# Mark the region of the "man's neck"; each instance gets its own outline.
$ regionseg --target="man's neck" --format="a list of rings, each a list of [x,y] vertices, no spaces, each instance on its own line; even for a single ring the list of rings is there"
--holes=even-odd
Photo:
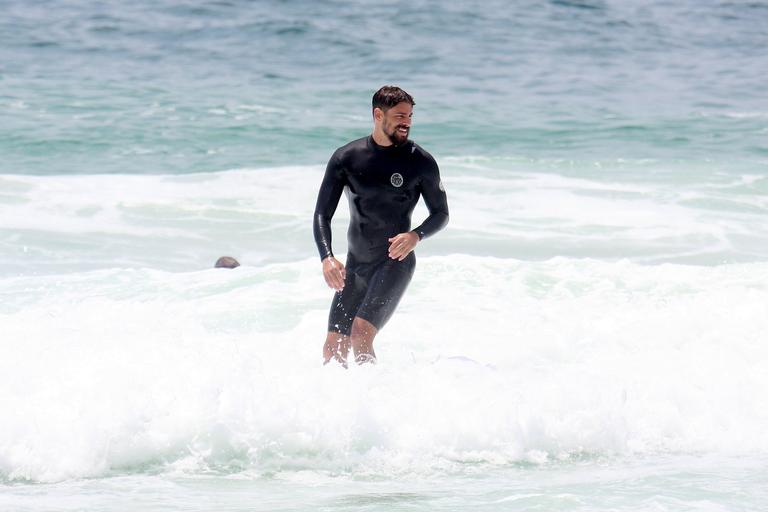
[[[372,137],[375,143],[380,146],[385,147],[393,146],[393,142],[382,131],[374,129],[372,133]]]

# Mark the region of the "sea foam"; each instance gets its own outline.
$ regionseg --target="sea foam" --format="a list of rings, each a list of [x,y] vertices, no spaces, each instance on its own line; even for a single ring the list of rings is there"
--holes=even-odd
[[[725,172],[716,165],[680,165],[654,161],[558,161],[470,157],[446,159],[442,165],[442,178],[448,193],[451,216],[450,226],[419,249],[425,255],[467,254],[542,261],[557,256],[577,258],[624,259],[650,264],[669,262],[703,264],[764,261],[768,256],[768,231],[764,223],[768,178],[742,170]],[[171,271],[192,271],[206,268],[226,253],[252,265],[297,261],[315,253],[310,223],[323,168],[319,166],[235,170],[184,175],[0,176],[0,275],[56,274],[96,269],[147,267]],[[334,252],[344,254],[348,210],[343,197],[334,220]],[[414,227],[429,214],[421,203],[412,215]]]
[[[396,315],[377,338],[378,365],[346,369],[320,363],[329,295],[314,259],[236,269],[175,273],[146,269],[114,269],[53,276],[5,278],[1,280],[3,356],[0,360],[0,473],[5,480],[51,481],[141,471],[294,473],[304,471],[380,476],[476,471],[488,466],[655,453],[768,454],[768,402],[762,390],[768,386],[766,335],[768,331],[768,266],[762,263],[714,266],[656,265],[561,258],[538,262],[458,255],[421,257],[414,280]]]

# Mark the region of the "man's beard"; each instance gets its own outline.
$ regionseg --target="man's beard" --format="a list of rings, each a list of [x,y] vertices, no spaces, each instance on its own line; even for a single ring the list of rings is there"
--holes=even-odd
[[[391,133],[389,133],[385,130],[383,131],[393,145],[401,145],[407,141],[410,130],[409,128],[403,125],[399,125],[394,127]],[[406,133],[401,135],[398,130],[401,127],[405,127]]]

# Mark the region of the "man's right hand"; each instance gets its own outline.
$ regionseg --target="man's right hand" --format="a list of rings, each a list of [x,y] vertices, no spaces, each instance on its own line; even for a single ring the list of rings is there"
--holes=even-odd
[[[323,272],[325,280],[329,287],[334,289],[338,292],[344,288],[344,283],[346,272],[344,265],[332,256],[329,256],[322,260]]]

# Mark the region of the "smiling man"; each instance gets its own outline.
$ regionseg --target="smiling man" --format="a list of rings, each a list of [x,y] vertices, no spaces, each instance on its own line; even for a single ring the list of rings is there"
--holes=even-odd
[[[420,241],[442,229],[448,222],[447,198],[440,179],[438,166],[431,155],[409,139],[414,101],[411,95],[398,87],[384,86],[372,98],[373,130],[371,135],[351,142],[335,151],[328,164],[318,196],[313,223],[314,236],[321,257],[324,277],[328,286],[336,290],[329,315],[328,330],[323,352],[325,364],[334,359],[345,365],[351,347],[357,363],[375,362],[373,339],[391,316],[411,280],[416,264],[414,249]],[[343,191],[347,193],[351,218],[348,233],[348,252],[345,265],[335,258],[331,246],[331,220]],[[429,212],[428,217],[416,228],[411,231],[411,214],[422,195]]]

